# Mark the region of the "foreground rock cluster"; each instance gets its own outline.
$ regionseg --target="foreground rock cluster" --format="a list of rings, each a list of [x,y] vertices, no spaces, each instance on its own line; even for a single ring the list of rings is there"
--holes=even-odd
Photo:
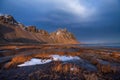
[[[11,15],[0,15],[0,41],[1,43],[6,42],[19,43],[17,42],[22,43],[56,43],[71,44],[77,44],[78,42],[72,33],[69,32],[65,29],[59,29],[55,32],[49,33],[46,31],[41,29],[37,29],[36,26],[27,26],[26,28],[26,26],[22,24],[17,22]]]

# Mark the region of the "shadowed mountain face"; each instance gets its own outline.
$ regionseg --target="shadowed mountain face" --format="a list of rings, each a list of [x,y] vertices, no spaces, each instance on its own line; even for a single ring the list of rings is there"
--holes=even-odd
[[[8,15],[0,15],[0,40],[1,44],[3,42],[13,42],[28,43],[56,43],[71,44],[77,44],[78,42],[72,33],[69,32],[65,29],[60,29],[52,33],[48,33],[48,32],[44,30],[40,30],[38,29],[34,26],[29,26],[27,27],[22,24],[17,22],[12,16]]]

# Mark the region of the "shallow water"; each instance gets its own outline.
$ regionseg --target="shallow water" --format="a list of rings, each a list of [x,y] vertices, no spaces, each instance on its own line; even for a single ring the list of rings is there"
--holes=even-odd
[[[53,60],[45,60],[34,58],[33,58],[29,61],[27,61],[22,64],[18,65],[18,67],[28,66],[40,64],[45,64],[51,62]]]
[[[77,59],[79,60],[80,58],[76,56],[74,57],[70,56],[66,56],[54,55],[49,56],[52,57],[53,60],[56,61],[65,61]]]
[[[88,62],[77,56],[69,56],[63,55],[65,56],[55,55],[50,55],[51,59],[47,59],[43,60],[44,59],[33,58],[29,61],[27,61],[22,64],[18,65],[18,67],[30,66],[35,65],[44,64],[49,63],[53,61],[61,61],[65,63],[72,63],[82,67],[82,68],[86,69],[90,71],[97,71],[97,68],[93,65]]]
[[[76,60],[80,60],[80,58],[76,56],[72,57],[73,56],[66,56],[54,55],[50,55],[51,59],[47,59],[43,60],[44,59],[33,58],[29,61],[27,61],[22,64],[18,65],[18,67],[29,66],[41,64],[45,64],[53,61],[63,61]]]
[[[92,71],[97,71],[97,67],[96,69],[95,65],[92,64],[85,60],[81,58],[79,59],[81,60],[72,60],[64,62],[66,63],[71,63],[79,66],[87,70]]]
[[[113,43],[115,44],[78,44],[74,46],[87,47],[97,47],[110,48],[120,48],[120,43],[116,44],[118,43]]]

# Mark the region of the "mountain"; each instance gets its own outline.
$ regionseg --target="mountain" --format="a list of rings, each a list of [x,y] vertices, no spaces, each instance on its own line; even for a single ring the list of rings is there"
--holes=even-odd
[[[0,15],[0,43],[6,42],[10,43],[8,42],[15,43],[52,43],[50,44],[55,43],[71,44],[77,44],[78,42],[72,33],[69,32],[65,29],[58,29],[57,31],[50,33],[46,32],[48,31],[37,29],[36,26],[27,26],[27,27],[22,24],[17,22],[11,15]]]

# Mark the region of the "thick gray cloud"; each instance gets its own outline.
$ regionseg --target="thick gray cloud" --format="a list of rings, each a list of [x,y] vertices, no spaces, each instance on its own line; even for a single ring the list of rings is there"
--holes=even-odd
[[[63,23],[60,21],[59,20],[61,20],[61,15],[62,17],[64,13],[65,15],[66,16],[68,15],[70,23],[74,21],[75,22],[81,22],[90,21],[99,20],[100,15],[102,15],[102,14],[110,11],[114,11],[114,9],[119,7],[119,0],[97,0],[99,1],[91,0],[20,0],[16,2],[16,0],[4,0],[3,3],[9,6],[11,5],[12,6],[11,8],[13,9],[10,9],[14,12],[18,12],[22,11],[22,10],[22,8],[25,12],[21,14],[30,14],[30,15],[32,18],[31,14],[32,15],[38,15],[38,16],[33,16],[34,17],[36,17],[35,21],[36,20],[41,20],[41,17],[43,18],[44,18],[43,21],[46,20],[50,20],[51,19],[52,22],[52,19],[53,18],[57,19],[58,19],[59,22]],[[16,7],[20,9],[21,9],[21,10],[16,10]],[[68,19],[67,18],[67,17],[64,18]],[[35,12],[35,14],[34,14],[33,13]],[[41,16],[40,17],[37,17],[39,16]],[[50,18],[49,17],[52,17]]]

